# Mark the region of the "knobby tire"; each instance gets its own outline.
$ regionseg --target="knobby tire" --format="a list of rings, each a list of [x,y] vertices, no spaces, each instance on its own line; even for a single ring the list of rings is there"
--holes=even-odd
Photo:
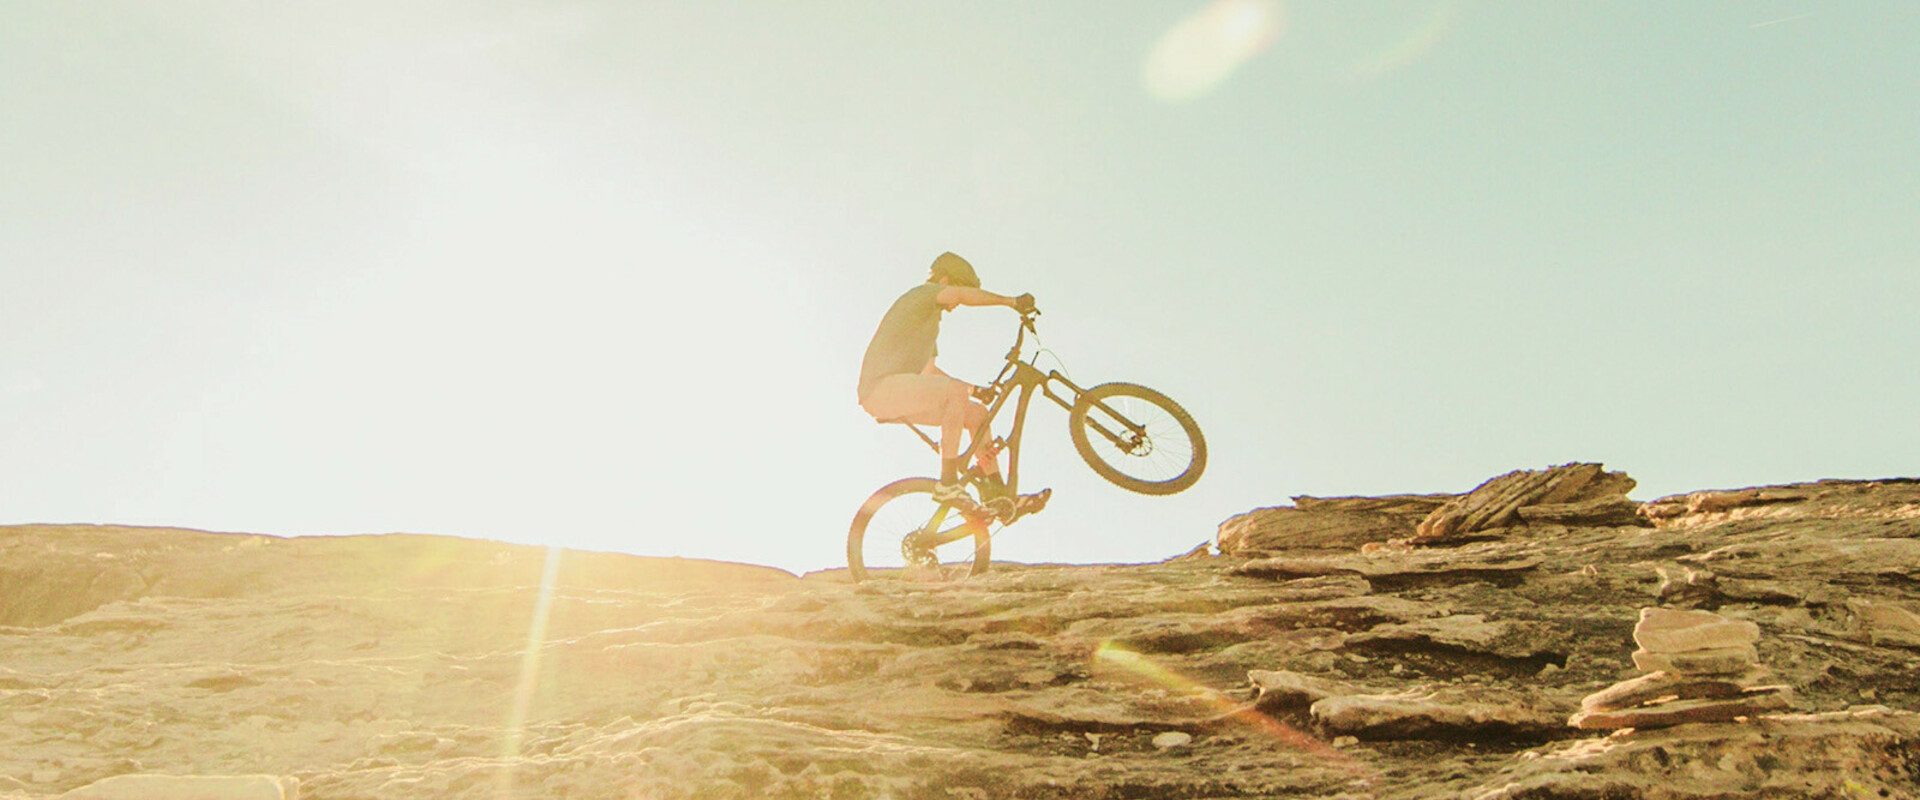
[[[1114,484],[1135,492],[1153,495],[1168,495],[1187,489],[1198,480],[1205,467],[1207,455],[1205,441],[1196,423],[1180,405],[1153,389],[1129,383],[1108,383],[1088,389],[1076,400],[1069,418],[1070,433],[1077,452],[1095,472]],[[1117,445],[1107,434],[1122,440]]]
[[[932,501],[931,494],[936,481],[930,478],[905,478],[886,485],[870,496],[853,519],[847,541],[848,566],[853,580],[862,581],[878,577],[915,577],[925,580],[957,580],[987,572],[990,564],[991,533],[989,523],[967,519],[955,509]],[[958,540],[940,547],[935,553],[941,560],[934,572],[924,568],[910,571],[900,550],[906,537],[924,528],[934,518],[942,520],[937,533],[950,533],[964,525],[973,528]]]

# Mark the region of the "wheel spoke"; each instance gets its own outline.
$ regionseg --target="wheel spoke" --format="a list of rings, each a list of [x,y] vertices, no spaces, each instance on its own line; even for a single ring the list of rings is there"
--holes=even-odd
[[[933,501],[930,493],[933,483],[930,479],[914,479],[895,483],[875,494],[856,517],[849,539],[849,561],[864,578],[901,578],[926,581],[956,580],[970,576],[978,564],[984,567],[991,533],[987,523],[970,521],[954,510]]]
[[[1076,401],[1069,427],[1077,449],[1090,466],[1109,480],[1131,490],[1153,494],[1165,494],[1183,490],[1197,480],[1205,461],[1205,445],[1195,424],[1178,405],[1153,390],[1138,385],[1114,383],[1090,388]]]

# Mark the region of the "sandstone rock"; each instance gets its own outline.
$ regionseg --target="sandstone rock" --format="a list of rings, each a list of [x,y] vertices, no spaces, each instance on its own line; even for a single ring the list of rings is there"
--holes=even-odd
[[[1773,579],[1788,577],[1804,580],[1833,581],[1837,579],[1890,577],[1920,579],[1920,538],[1848,537],[1840,540],[1815,537],[1792,537],[1781,541],[1746,541],[1727,544],[1702,553],[1678,557],[1677,561],[1710,569],[1724,578]],[[1920,526],[1915,526],[1915,536],[1920,536]]]
[[[1911,746],[1920,735],[1920,714],[1880,710],[1813,714],[1765,714],[1743,725],[1693,725],[1656,729],[1637,729],[1630,734],[1560,743],[1529,753],[1474,789],[1455,796],[1484,800],[1545,800],[1549,798],[1633,798],[1637,800],[1706,800],[1710,798],[1912,798],[1914,781],[1907,765]]]
[[[1717,575],[1709,571],[1683,566],[1678,574],[1667,568],[1658,566],[1654,568],[1662,580],[1656,590],[1656,595],[1662,603],[1672,606],[1689,606],[1720,596],[1723,590]]]
[[[1725,514],[1734,510],[1769,505],[1804,503],[1816,498],[1816,492],[1809,487],[1792,486],[1788,487],[1760,487],[1732,490],[1699,491],[1659,498],[1644,505],[1642,512],[1647,518],[1657,523],[1693,515]]]
[[[0,796],[42,800],[115,773],[299,774],[303,796],[349,798],[647,797],[651,800],[817,797],[1314,797],[1380,800],[1455,800],[1493,791],[1510,800],[1912,797],[1920,715],[1884,710],[1833,715],[1757,713],[1740,722],[1645,726],[1747,685],[1759,672],[1611,689],[1637,729],[1605,737],[1566,725],[1585,695],[1622,677],[1627,643],[1657,567],[1719,576],[1690,582],[1704,603],[1765,629],[1768,666],[1808,710],[1867,701],[1920,709],[1920,686],[1908,679],[1920,652],[1898,644],[1906,617],[1874,607],[1920,611],[1920,483],[1802,486],[1809,500],[1679,516],[1656,528],[1534,526],[1523,536],[1442,548],[1387,547],[1286,557],[1244,572],[1228,557],[1126,565],[1007,565],[958,585],[852,584],[830,570],[798,580],[777,571],[566,553],[557,580],[542,590],[543,549],[438,537],[273,538],[153,530],[0,526],[0,777]],[[1412,515],[1337,498],[1312,510]],[[1193,736],[1186,747],[1155,749],[1152,737],[1173,730]],[[1426,741],[1352,747],[1359,740],[1413,735]],[[1256,670],[1299,676],[1246,684]],[[1512,738],[1555,743],[1513,751]]]
[[[1354,693],[1353,687],[1340,682],[1284,670],[1252,670],[1248,672],[1248,680],[1257,688],[1256,705],[1263,710],[1304,708],[1319,700],[1334,696]]]
[[[1723,699],[1739,697],[1750,683],[1750,679],[1756,678],[1762,673],[1756,670],[1724,679],[1690,679],[1664,672],[1655,672],[1615,684],[1601,691],[1587,696],[1581,702],[1582,709],[1589,711],[1611,711],[1631,708],[1665,698],[1684,700],[1701,699]]]
[[[1636,668],[1646,672],[1662,671],[1685,676],[1720,675],[1739,674],[1753,667],[1757,662],[1757,653],[1752,645],[1669,653],[1657,653],[1644,650],[1635,650],[1631,655]]]
[[[1615,710],[1587,709],[1574,714],[1567,722],[1574,727],[1590,730],[1607,730],[1623,728],[1659,728],[1691,723],[1724,722],[1787,708],[1791,705],[1792,692],[1788,686],[1766,686],[1745,689],[1737,697],[1721,699],[1688,699]]]
[[[1436,575],[1450,573],[1491,573],[1524,571],[1536,568],[1546,559],[1538,552],[1505,547],[1487,547],[1481,549],[1382,551],[1354,555],[1276,557],[1250,560],[1233,569],[1234,573],[1263,577],[1293,578],[1351,573],[1370,578],[1386,578],[1415,575]]]
[[[1640,513],[1641,504],[1631,500],[1623,494],[1600,497],[1580,502],[1545,504],[1517,507],[1516,512],[1521,520],[1529,524],[1557,524],[1571,526],[1611,526],[1644,525],[1648,522]]]
[[[1162,750],[1186,746],[1192,742],[1191,734],[1179,731],[1168,731],[1156,735],[1152,738],[1151,742],[1154,747]]]
[[[1659,653],[1673,653],[1741,647],[1759,641],[1759,627],[1750,621],[1732,620],[1711,612],[1656,608],[1643,608],[1633,633],[1635,642],[1644,650]]]
[[[1346,642],[1350,645],[1361,645],[1376,642],[1418,642],[1511,658],[1527,658],[1550,651],[1551,638],[1544,627],[1537,624],[1508,621],[1489,621],[1481,614],[1461,614],[1396,624],[1382,625],[1350,637]]]
[[[299,800],[299,780],[289,777],[262,775],[219,776],[138,774],[109,777],[60,795],[61,800]]]
[[[1846,606],[1859,620],[1869,640],[1875,644],[1887,644],[1908,648],[1920,648],[1920,615],[1902,606],[1884,602],[1877,602],[1859,598],[1848,598]]]
[[[1309,709],[1311,716],[1329,731],[1368,739],[1416,739],[1446,737],[1489,738],[1540,736],[1560,727],[1561,719],[1557,714],[1537,708],[1531,701],[1516,694],[1467,688],[1442,691],[1411,691],[1398,694],[1333,696],[1314,702]]]
[[[1413,541],[1420,543],[1439,542],[1480,531],[1522,523],[1518,509],[1528,506],[1580,503],[1617,496],[1624,496],[1636,483],[1623,472],[1605,472],[1602,465],[1595,463],[1574,463],[1537,471],[1518,470],[1489,480],[1466,495],[1435,510],[1418,525]]]
[[[1343,497],[1323,498],[1306,495],[1299,495],[1292,498],[1298,509],[1311,512],[1339,512],[1387,514],[1411,518],[1416,523],[1438,508],[1458,498],[1456,494],[1403,494],[1371,497]]]
[[[1259,509],[1232,517],[1220,524],[1216,536],[1216,545],[1222,554],[1232,555],[1293,550],[1356,549],[1365,544],[1409,536],[1414,530],[1414,522],[1404,516],[1373,512],[1330,510],[1307,511],[1299,508],[1278,507]]]
[[[1729,491],[1707,491],[1691,493],[1686,498],[1687,512],[1692,513],[1709,513],[1725,511],[1736,507],[1779,503],[1800,502],[1809,498],[1806,493],[1790,489],[1774,488],[1754,488]]]

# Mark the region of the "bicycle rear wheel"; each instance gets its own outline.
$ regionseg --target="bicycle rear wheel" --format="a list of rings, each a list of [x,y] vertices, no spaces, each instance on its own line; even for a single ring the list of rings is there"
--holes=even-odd
[[[934,501],[931,494],[936,481],[929,478],[907,478],[888,484],[870,496],[853,519],[847,542],[848,567],[854,581],[891,578],[950,582],[986,572],[990,563],[991,528],[988,520],[970,520],[952,507]]]
[[[1108,383],[1088,389],[1077,399],[1070,414],[1069,427],[1076,450],[1094,471],[1117,485],[1139,493],[1161,495],[1176,493],[1194,485],[1204,469],[1207,455],[1205,441],[1196,423],[1178,404],[1155,390],[1129,383]]]

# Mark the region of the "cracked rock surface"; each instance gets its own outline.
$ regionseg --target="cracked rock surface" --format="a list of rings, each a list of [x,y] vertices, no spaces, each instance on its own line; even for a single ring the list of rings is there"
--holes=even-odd
[[[1489,798],[1917,797],[1920,752],[1920,483],[1888,480],[1697,493],[1646,503],[1631,524],[1578,524],[1618,514],[1497,514],[1506,523],[1440,547],[1390,541],[1449,501],[1436,497],[1303,499],[1243,552],[1136,565],[1032,566],[1005,564],[962,584],[849,583],[839,571],[803,577],[747,565],[563,551],[434,536],[276,537],[98,526],[0,526],[0,799],[52,798],[119,775],[282,776],[304,798]],[[1608,732],[1568,726],[1584,698],[1636,678],[1634,626],[1647,607],[1711,611],[1755,650],[1780,698],[1730,720]],[[1710,682],[1687,688],[1689,704],[1744,690]],[[1667,691],[1648,681],[1615,692],[1637,704]],[[1292,552],[1284,531],[1307,532]]]

